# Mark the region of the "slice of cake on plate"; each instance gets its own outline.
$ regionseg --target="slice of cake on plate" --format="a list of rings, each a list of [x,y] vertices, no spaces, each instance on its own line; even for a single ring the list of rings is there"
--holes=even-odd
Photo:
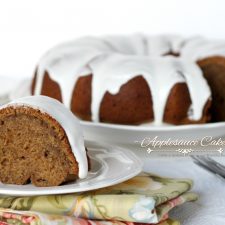
[[[8,184],[16,184],[20,185],[25,184],[31,181],[36,186],[56,186],[68,181],[85,178],[87,176],[88,168],[87,154],[84,146],[84,142],[79,122],[75,117],[71,111],[58,101],[48,97],[42,96],[23,97],[5,105],[0,108],[0,182]]]

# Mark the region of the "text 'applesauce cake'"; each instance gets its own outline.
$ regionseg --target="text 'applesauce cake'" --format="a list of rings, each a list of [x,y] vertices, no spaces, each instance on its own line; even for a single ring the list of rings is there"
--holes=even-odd
[[[0,108],[0,182],[8,184],[15,184],[22,185],[31,182],[36,186],[56,186],[68,181],[85,178],[88,171],[88,163],[86,151],[84,146],[84,142],[79,122],[72,113],[63,104],[56,100],[45,96],[31,96],[15,100],[10,103],[5,105]]]

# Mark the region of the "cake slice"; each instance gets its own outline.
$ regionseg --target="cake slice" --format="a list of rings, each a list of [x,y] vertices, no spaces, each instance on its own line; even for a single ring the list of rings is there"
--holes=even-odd
[[[86,151],[84,146],[84,142],[79,122],[72,113],[61,103],[51,98],[43,96],[32,96],[18,99],[0,108],[0,182],[8,184],[15,184],[22,185],[31,182],[36,186],[56,186],[68,181],[85,178],[87,176],[88,166]]]

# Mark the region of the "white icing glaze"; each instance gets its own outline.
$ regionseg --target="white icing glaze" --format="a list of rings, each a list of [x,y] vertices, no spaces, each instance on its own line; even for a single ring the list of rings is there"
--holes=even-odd
[[[82,134],[82,130],[78,119],[74,116],[72,112],[66,108],[63,104],[56,100],[45,96],[30,96],[28,97],[20,98],[13,101],[3,106],[0,108],[4,108],[10,106],[16,107],[21,106],[26,106],[39,109],[39,110],[48,114],[57,121],[62,127],[65,131],[69,141],[71,148],[76,159],[79,165],[79,178],[86,178],[88,170],[88,165],[85,147],[84,146],[84,140]]]
[[[193,37],[195,38],[188,39],[180,50],[181,57],[194,61],[201,60],[201,59],[213,56],[225,56],[225,41],[217,40],[219,41],[210,41],[205,39],[201,37]]]
[[[179,53],[184,41],[184,39],[179,36],[175,35],[162,35],[160,36],[153,36],[146,38],[147,48],[147,55],[154,56],[161,56],[168,53]]]
[[[114,53],[119,53],[127,55],[147,55],[147,49],[145,45],[145,39],[143,35],[139,34],[135,34],[131,36],[106,36],[102,41],[106,43],[110,46],[112,47]]]
[[[40,95],[43,80],[44,72],[47,71],[52,79],[59,83],[62,93],[63,103],[70,108],[72,94],[76,81],[79,76],[93,74],[92,87],[92,117],[93,121],[99,121],[99,109],[101,101],[106,91],[115,94],[119,92],[121,86],[137,75],[142,75],[146,80],[151,90],[153,105],[155,124],[162,124],[164,110],[167,99],[171,89],[177,82],[186,82],[188,86],[192,103],[189,117],[193,120],[199,120],[202,116],[203,109],[211,94],[208,86],[201,71],[195,61],[210,56],[218,55],[225,56],[225,43],[221,41],[209,41],[199,37],[192,38],[186,40],[179,36],[166,35],[149,37],[139,34],[131,36],[108,36],[100,38],[92,37],[86,37],[57,46],[49,51],[41,60],[38,67],[35,94]],[[179,58],[173,57],[161,57],[169,52],[181,54]]]

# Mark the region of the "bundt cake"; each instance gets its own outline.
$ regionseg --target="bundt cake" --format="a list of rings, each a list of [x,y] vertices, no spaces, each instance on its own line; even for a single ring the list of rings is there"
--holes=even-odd
[[[225,94],[222,87],[224,83],[225,65],[225,43],[220,41],[211,41],[198,37],[187,39],[177,36],[155,36],[149,37],[142,35],[134,35],[132,36],[104,37],[100,38],[94,37],[86,37],[57,46],[45,54],[38,64],[32,83],[31,91],[33,95],[45,95],[57,99],[65,104],[76,115],[83,120],[121,124],[140,124],[148,122],[158,125],[165,123],[178,125],[182,124],[203,123],[211,121],[211,114],[214,121],[225,120],[225,114],[221,109],[221,105],[225,105]]]
[[[86,178],[88,169],[87,157],[83,139],[78,121],[72,113],[62,104],[56,100],[45,96],[31,96],[15,100],[10,103],[5,105],[0,108],[0,182],[8,184],[18,184],[23,185],[30,181],[36,186],[56,186],[68,181],[72,181],[78,178]]]

